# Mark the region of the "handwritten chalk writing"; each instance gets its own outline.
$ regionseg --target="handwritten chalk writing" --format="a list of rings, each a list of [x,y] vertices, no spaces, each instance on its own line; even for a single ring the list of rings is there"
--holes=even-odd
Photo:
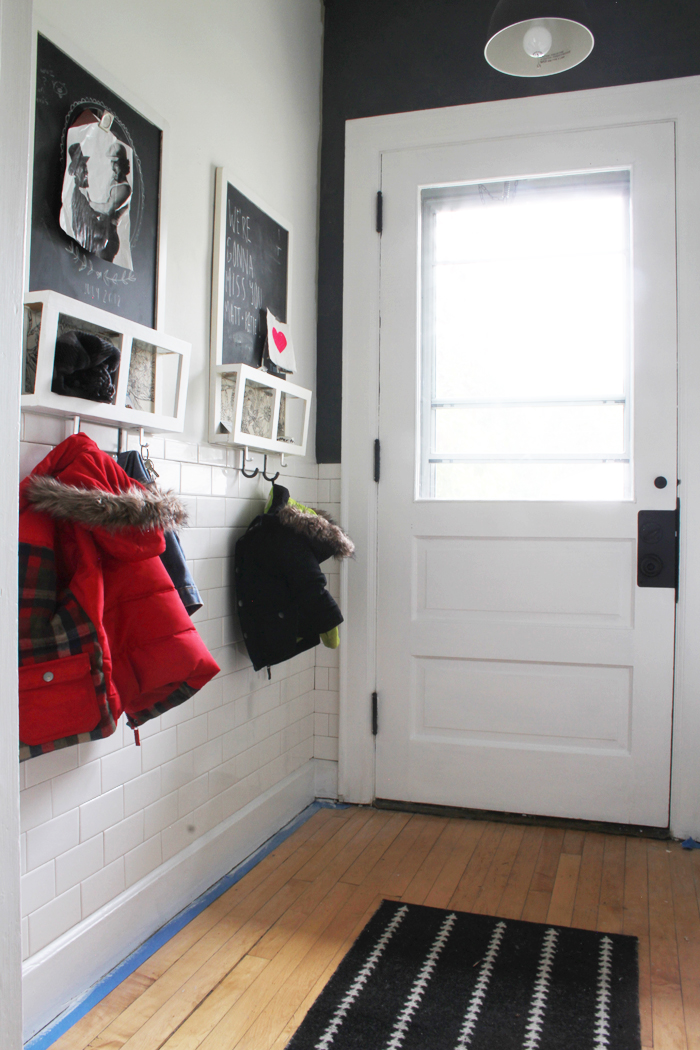
[[[117,308],[121,308],[121,295],[117,292],[101,288],[88,282],[85,282],[85,293],[86,297],[97,301],[103,304],[111,305]]]
[[[232,233],[234,233],[240,237],[247,243],[251,243],[250,232],[250,216],[244,214],[240,208],[232,205],[229,199],[227,202],[227,224]]]

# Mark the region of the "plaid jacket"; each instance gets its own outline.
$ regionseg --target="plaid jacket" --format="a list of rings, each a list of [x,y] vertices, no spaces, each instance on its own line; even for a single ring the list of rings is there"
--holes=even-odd
[[[19,611],[20,715],[20,755],[23,759],[75,743],[102,738],[113,733],[123,711],[133,728],[186,700],[220,670],[199,637],[159,557],[165,545],[163,531],[183,522],[184,511],[174,496],[145,488],[132,480],[84,434],[72,436],[52,451],[20,486]]]

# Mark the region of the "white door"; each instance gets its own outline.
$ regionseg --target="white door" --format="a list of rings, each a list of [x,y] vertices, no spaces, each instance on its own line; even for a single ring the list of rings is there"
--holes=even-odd
[[[670,121],[393,151],[381,155],[384,226],[381,245],[380,411],[381,467],[378,501],[377,588],[377,688],[376,797],[481,809],[659,826],[668,824],[675,590],[637,586],[637,518],[639,510],[673,510],[676,505],[676,330],[674,128]]]

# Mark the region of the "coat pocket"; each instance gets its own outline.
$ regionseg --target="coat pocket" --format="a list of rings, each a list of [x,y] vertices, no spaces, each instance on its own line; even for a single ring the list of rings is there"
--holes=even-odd
[[[92,678],[89,653],[80,654],[24,666],[19,669],[19,701],[20,739],[23,744],[38,745],[62,738],[89,732],[96,727],[100,719],[100,708]]]

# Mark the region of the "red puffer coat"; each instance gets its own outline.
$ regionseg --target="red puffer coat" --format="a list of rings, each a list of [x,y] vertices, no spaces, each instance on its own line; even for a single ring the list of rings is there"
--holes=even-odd
[[[20,485],[19,616],[20,758],[27,758],[68,745],[111,735],[122,711],[133,728],[187,700],[219,671],[192,623],[159,557],[165,546],[163,530],[174,527],[185,519],[183,508],[173,495],[148,489],[133,480],[85,434],[67,438],[48,455]]]

